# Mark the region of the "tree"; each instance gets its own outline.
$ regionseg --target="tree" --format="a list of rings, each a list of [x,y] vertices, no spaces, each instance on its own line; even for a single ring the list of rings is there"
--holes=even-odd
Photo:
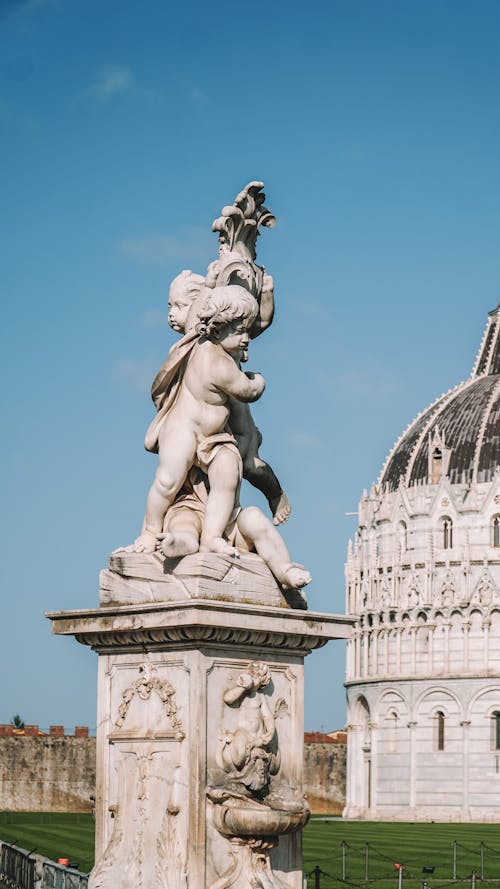
[[[11,720],[11,725],[16,729],[22,730],[25,726],[24,720],[19,716],[19,714],[14,715]]]

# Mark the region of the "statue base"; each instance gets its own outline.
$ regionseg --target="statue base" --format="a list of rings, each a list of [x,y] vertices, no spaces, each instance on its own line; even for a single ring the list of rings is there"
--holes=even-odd
[[[349,637],[350,619],[291,608],[282,595],[278,604],[261,604],[259,591],[252,591],[242,562],[232,580],[210,580],[210,589],[204,598],[211,557],[204,556],[205,568],[180,589],[174,580],[178,600],[106,605],[94,610],[50,613],[54,634],[69,635],[98,652],[97,788],[96,793],[96,861],[88,889],[215,889],[252,887],[302,889],[300,828],[309,817],[302,793],[303,729],[303,657],[331,639]],[[253,668],[267,677],[253,692],[244,687]],[[134,575],[152,586],[171,582],[139,576],[140,560],[136,556]],[[238,750],[253,750],[254,761],[241,766]],[[104,571],[105,596],[118,594],[110,591],[109,573]],[[229,583],[233,590],[233,601],[226,600]],[[116,581],[126,587],[130,573]],[[213,572],[217,569],[219,557],[212,557]]]

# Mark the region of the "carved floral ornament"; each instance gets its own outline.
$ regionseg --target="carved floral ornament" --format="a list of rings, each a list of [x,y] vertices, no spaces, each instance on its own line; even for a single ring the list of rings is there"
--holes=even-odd
[[[212,230],[219,233],[221,252],[237,250],[239,244],[243,244],[255,259],[255,246],[259,226],[270,228],[274,227],[276,220],[275,216],[264,206],[265,194],[261,191],[264,186],[264,182],[252,181],[236,196],[233,206],[227,206],[222,209],[221,214],[213,223]]]
[[[182,722],[178,716],[178,709],[175,697],[175,690],[168,680],[160,678],[154,665],[146,663],[139,667],[139,676],[122,694],[122,701],[119,707],[119,715],[114,726],[121,728],[124,723],[132,700],[136,695],[143,701],[149,700],[153,692],[159,696],[164,706],[165,712],[171,723],[173,729],[179,736],[184,737],[184,731]]]

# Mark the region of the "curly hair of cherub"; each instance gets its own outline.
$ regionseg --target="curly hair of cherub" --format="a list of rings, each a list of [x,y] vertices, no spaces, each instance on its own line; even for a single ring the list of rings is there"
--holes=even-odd
[[[188,300],[193,301],[199,296],[201,289],[204,285],[205,281],[204,277],[190,270],[184,270],[174,278],[170,285],[169,292],[171,296],[181,296]]]
[[[196,332],[209,338],[217,334],[224,325],[237,321],[241,321],[246,329],[250,328],[258,313],[258,304],[254,297],[245,289],[238,285],[227,285],[213,288],[198,312],[199,321],[196,325]]]

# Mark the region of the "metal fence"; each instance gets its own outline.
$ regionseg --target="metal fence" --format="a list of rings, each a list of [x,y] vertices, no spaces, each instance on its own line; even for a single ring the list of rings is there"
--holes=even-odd
[[[430,862],[416,855],[414,861],[398,861],[386,851],[370,843],[355,845],[342,841],[337,848],[332,848],[330,853],[318,857],[316,866],[304,873],[304,885],[311,889],[386,889],[463,889],[476,889],[480,882],[489,889],[500,889],[500,851],[481,841],[476,848],[467,846],[457,841],[451,842],[449,853],[433,857]]]
[[[88,882],[88,876],[70,868],[63,867],[51,862],[44,861],[42,867],[42,876],[41,889],[86,889]]]
[[[34,858],[31,858],[29,853],[13,845],[2,844],[0,858],[0,886],[10,887],[8,889],[35,889],[36,869],[36,863]]]
[[[88,883],[88,876],[71,867],[61,866],[38,855],[33,855],[34,850],[28,852],[11,844],[2,844],[0,856],[0,889],[87,889]]]

